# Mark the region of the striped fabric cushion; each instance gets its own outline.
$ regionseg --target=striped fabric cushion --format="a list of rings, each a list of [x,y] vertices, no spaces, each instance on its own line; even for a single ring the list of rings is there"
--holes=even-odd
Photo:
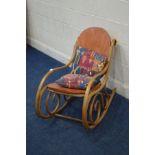
[[[99,53],[89,49],[80,47],[77,50],[73,65],[73,70],[75,70],[74,74],[67,74],[63,76],[59,79],[55,81],[58,84],[65,87],[71,88],[82,89],[86,89],[88,83],[92,77],[90,77],[97,73],[101,71],[102,70],[104,66],[107,61],[107,57],[106,57],[103,55],[99,54]],[[93,83],[96,84],[99,82],[100,78],[99,78]]]
[[[90,81],[91,77],[87,75],[77,74],[67,74],[63,76],[59,79],[55,81],[56,83],[65,87],[72,88],[80,89],[84,89],[86,88],[89,81]],[[95,83],[97,82],[96,80]]]
[[[92,76],[97,73],[101,71],[102,70],[104,66],[107,61],[107,57],[98,53],[99,52],[93,51],[93,50],[81,47],[80,46],[77,50],[73,66],[74,69],[78,68],[77,71],[78,74],[86,74],[90,76]]]

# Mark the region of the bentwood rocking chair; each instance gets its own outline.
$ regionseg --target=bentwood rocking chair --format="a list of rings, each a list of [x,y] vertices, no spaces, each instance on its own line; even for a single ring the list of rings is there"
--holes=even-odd
[[[79,122],[83,124],[85,128],[95,128],[102,120],[106,114],[110,105],[115,94],[116,88],[114,88],[111,92],[107,92],[106,85],[108,79],[108,75],[110,64],[111,64],[113,47],[116,45],[116,40],[110,38],[109,34],[102,28],[96,27],[90,27],[83,31],[77,39],[74,48],[72,57],[70,61],[64,66],[49,70],[42,79],[38,88],[36,96],[36,112],[38,116],[45,119],[53,117],[57,117],[74,121]],[[83,97],[82,112],[82,119],[77,118],[69,116],[62,114],[62,112],[69,102],[71,102],[74,97]],[[45,82],[50,75],[63,69],[67,68],[69,67],[71,68],[71,72],[48,84],[45,84]],[[46,111],[46,115],[41,109],[41,99],[44,94],[47,94],[44,104]],[[49,101],[53,102],[54,106],[52,111],[49,107]],[[63,104],[59,103],[62,102]]]

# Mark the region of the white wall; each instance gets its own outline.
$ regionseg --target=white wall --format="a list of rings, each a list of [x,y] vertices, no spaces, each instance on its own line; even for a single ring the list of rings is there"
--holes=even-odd
[[[82,30],[88,27],[93,26],[97,26],[105,28],[110,34],[110,35],[118,40],[118,45],[114,53],[114,57],[112,67],[110,73],[109,88],[117,87],[117,92],[128,98],[129,71],[129,47],[128,40],[129,42],[128,33],[128,10],[129,4],[128,0],[27,0],[27,36],[29,44],[47,54],[63,62],[67,62],[68,58],[70,57],[72,52],[73,46],[77,37]]]

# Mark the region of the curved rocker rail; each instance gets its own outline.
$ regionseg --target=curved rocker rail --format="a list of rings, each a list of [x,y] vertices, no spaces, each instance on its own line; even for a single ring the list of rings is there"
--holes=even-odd
[[[36,95],[36,114],[40,117],[44,119],[46,119],[56,116],[54,117],[62,118],[82,123],[83,124],[85,128],[94,128],[102,121],[108,110],[116,91],[116,88],[111,91],[113,92],[109,93],[106,90],[106,85],[108,78],[108,73],[111,62],[112,47],[116,45],[116,41],[117,40],[113,39],[111,45],[110,51],[110,55],[107,63],[102,71],[94,76],[92,78],[89,82],[87,87],[85,91],[85,93],[79,95],[66,93],[63,93],[48,89],[48,85],[44,85],[45,82],[49,76],[53,74],[53,73],[61,70],[64,69],[72,64],[75,56],[75,51],[77,47],[77,43],[75,44],[74,49],[73,55],[71,59],[67,65],[53,69],[49,70],[45,75],[41,81]],[[82,119],[72,117],[61,114],[61,113],[67,106],[73,98],[74,96],[79,97],[83,97],[82,114]],[[42,97],[45,93],[46,91],[47,93],[46,100],[45,104],[46,114],[43,113],[41,109],[41,101]],[[93,90],[91,89],[95,79],[102,76],[104,80],[98,84],[98,88]],[[49,106],[50,100],[51,98],[51,103],[55,103],[55,106],[51,110]],[[62,106],[60,103],[60,99],[62,95],[63,97],[63,102]],[[72,72],[77,72],[74,70],[72,70]]]

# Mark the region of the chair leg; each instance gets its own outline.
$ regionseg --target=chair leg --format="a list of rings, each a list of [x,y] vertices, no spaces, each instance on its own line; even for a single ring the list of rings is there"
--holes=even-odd
[[[50,115],[44,115],[46,114],[42,113],[41,108],[41,99],[45,92],[46,92],[47,88],[47,86],[45,86],[40,90],[41,91],[37,93],[36,100],[36,106],[35,104],[36,108],[36,112],[37,116],[43,118],[43,119],[47,119],[51,117]]]
[[[84,99],[82,110],[82,122],[85,128],[94,128],[102,121],[108,110],[114,96],[116,91],[116,88],[114,88],[111,93],[103,92],[105,93],[99,92],[94,95],[95,96],[90,96],[90,94],[86,95]],[[96,113],[95,117],[94,115],[93,117],[93,113]],[[92,122],[93,123],[88,123],[88,122]]]
[[[71,101],[72,97],[68,97],[64,96],[64,100],[63,105],[60,106],[60,94],[55,94],[57,93],[51,92],[49,91],[46,86],[39,92],[39,94],[36,99],[36,114],[40,117],[44,119],[47,119],[52,117],[56,115],[55,114],[61,113],[61,112],[67,105],[70,101]],[[43,95],[44,95],[47,90],[48,92],[46,93],[48,93],[46,97],[46,103],[45,101],[46,105],[45,103],[46,107],[46,112],[49,114],[44,114],[41,110],[41,99]],[[56,104],[53,110],[50,110],[49,105],[49,101],[52,96],[52,102],[53,104],[55,100]]]

